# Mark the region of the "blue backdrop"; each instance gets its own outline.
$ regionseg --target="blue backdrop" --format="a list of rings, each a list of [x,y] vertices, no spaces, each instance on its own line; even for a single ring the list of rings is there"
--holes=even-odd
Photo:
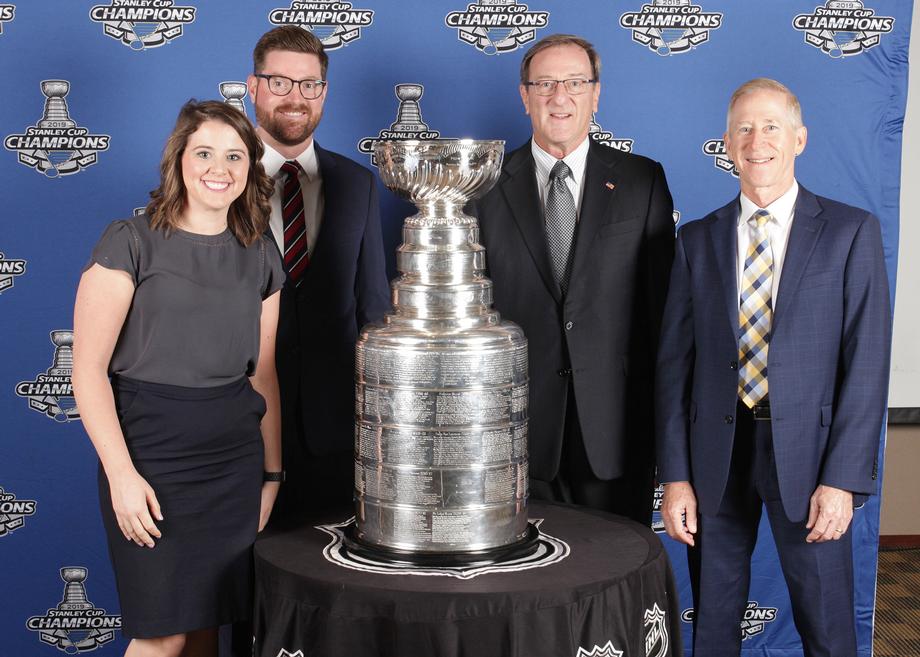
[[[190,97],[240,100],[254,42],[275,23],[307,23],[331,48],[329,95],[318,135],[321,144],[371,166],[368,144],[378,136],[504,138],[510,150],[531,134],[517,91],[518,66],[528,42],[554,32],[578,33],[596,44],[603,61],[601,100],[593,136],[613,146],[647,155],[664,163],[681,222],[698,218],[732,198],[739,188],[721,144],[728,94],[749,77],[767,76],[782,80],[800,96],[809,133],[808,147],[798,162],[798,176],[812,191],[872,210],[881,220],[892,295],[898,243],[900,159],[912,1],[904,0],[785,0],[766,3],[752,0],[598,0],[478,0],[331,1],[252,0],[244,3],[197,0],[33,0],[0,5],[0,57],[3,63],[4,99],[0,106],[0,177],[5,200],[0,227],[0,549],[3,583],[0,654],[22,656],[93,650],[108,656],[123,652],[118,604],[97,508],[95,455],[69,393],[72,305],[79,274],[104,226],[146,204],[148,191],[156,187],[159,154],[181,104]],[[772,541],[759,542],[748,613],[742,627],[746,655],[801,656]],[[860,651],[870,655],[879,507],[875,497],[854,520]],[[422,84],[421,112],[427,135],[396,130],[399,83]],[[411,208],[381,188],[385,235],[391,276],[401,220]],[[684,552],[662,535],[674,562],[686,621],[692,614]]]

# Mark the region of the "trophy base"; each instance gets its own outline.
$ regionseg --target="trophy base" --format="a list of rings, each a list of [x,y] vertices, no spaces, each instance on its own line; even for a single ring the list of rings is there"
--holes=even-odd
[[[362,541],[356,537],[357,526],[353,523],[345,529],[344,545],[346,550],[357,556],[367,558],[422,567],[468,567],[499,564],[526,557],[532,554],[539,546],[540,531],[534,523],[528,523],[528,529],[524,538],[512,544],[486,549],[463,552],[420,552],[370,544]]]

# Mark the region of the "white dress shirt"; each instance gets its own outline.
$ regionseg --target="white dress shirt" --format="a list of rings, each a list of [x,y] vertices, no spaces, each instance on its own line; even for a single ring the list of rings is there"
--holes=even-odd
[[[737,288],[739,292],[739,309],[740,307],[740,293],[745,261],[751,240],[751,230],[747,220],[760,209],[768,210],[773,218],[764,225],[769,238],[773,259],[773,271],[771,291],[772,307],[776,308],[776,302],[782,268],[794,215],[794,208],[799,188],[795,179],[789,190],[765,208],[761,208],[742,193],[740,197],[741,210],[738,218],[737,235]]]
[[[308,254],[312,257],[320,227],[324,206],[322,191],[322,183],[314,143],[311,139],[310,146],[295,159],[303,169],[299,177],[304,203],[304,216]],[[281,197],[286,174],[280,170],[287,159],[263,141],[265,151],[261,161],[267,175],[274,179],[275,190],[271,198],[270,228],[280,251],[284,253],[283,228],[283,221],[281,209]]]
[[[571,175],[566,179],[566,183],[570,190],[575,203],[577,216],[580,217],[583,184],[586,166],[586,160],[589,148],[589,136],[574,150],[562,159],[571,170]],[[532,154],[534,158],[537,186],[539,192],[541,208],[545,211],[545,204],[548,191],[550,185],[549,176],[558,159],[545,151],[532,139]]]

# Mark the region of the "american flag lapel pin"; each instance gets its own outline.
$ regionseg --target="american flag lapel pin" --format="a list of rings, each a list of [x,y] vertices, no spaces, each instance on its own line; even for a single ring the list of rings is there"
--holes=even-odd
[[[609,190],[614,190],[615,188],[615,184],[609,181],[608,180],[605,184],[606,188]]]

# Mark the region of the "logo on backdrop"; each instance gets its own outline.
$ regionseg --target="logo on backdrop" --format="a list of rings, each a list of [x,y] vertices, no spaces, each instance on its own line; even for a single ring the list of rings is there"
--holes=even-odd
[[[6,258],[2,252],[0,252],[0,294],[1,294],[14,286],[15,278],[25,274],[27,261],[20,259],[12,259]]]
[[[424,92],[424,85],[416,83],[404,83],[395,85],[395,93],[400,102],[397,111],[396,119],[389,128],[381,130],[376,137],[365,137],[358,142],[358,148],[359,152],[370,155],[372,164],[377,165],[376,159],[374,155],[374,146],[377,140],[432,140],[440,138],[440,132],[431,129],[422,119],[419,101]]]
[[[597,143],[628,153],[632,152],[634,140],[627,138],[615,138],[612,132],[604,130],[596,121],[593,114],[589,129],[589,136]]]
[[[575,657],[622,657],[624,653],[613,646],[612,641],[608,641],[604,646],[599,646],[595,644],[594,648],[590,652],[584,648],[580,647]]]
[[[19,162],[44,174],[49,178],[76,173],[97,162],[97,153],[109,149],[110,136],[103,134],[91,134],[87,128],[79,127],[71,117],[65,98],[70,90],[70,82],[63,80],[43,80],[39,86],[45,97],[43,115],[36,125],[27,128],[25,134],[13,134],[6,136],[4,143],[6,150],[17,151]]]
[[[666,614],[655,602],[652,608],[644,611],[644,624],[646,631],[644,643],[646,657],[665,657],[668,653],[669,638],[667,628],[665,621]]]
[[[35,500],[21,499],[17,499],[15,495],[6,491],[0,486],[0,537],[4,537],[25,525],[25,517],[34,515],[37,504]]]
[[[235,81],[222,81],[217,88],[227,104],[237,109],[246,116],[244,100],[248,92],[248,90],[245,82]]]
[[[528,5],[512,0],[479,0],[468,5],[465,10],[449,12],[445,18],[446,26],[457,30],[458,39],[462,42],[471,45],[485,54],[492,55],[511,52],[536,38],[536,30],[547,27],[550,13],[546,11],[529,10]]]
[[[732,160],[728,157],[724,140],[722,139],[710,139],[703,143],[702,148],[702,152],[706,155],[712,157],[716,168],[728,173],[737,178],[739,174]]]
[[[653,0],[652,4],[643,4],[640,11],[623,13],[620,17],[619,23],[622,28],[631,30],[633,40],[647,47],[661,56],[686,53],[709,40],[711,31],[720,28],[722,24],[723,14],[718,12],[705,12],[700,5],[692,4],[691,0]]]
[[[778,608],[774,607],[762,607],[755,601],[748,601],[740,626],[742,641],[746,640],[764,632],[767,623],[770,623],[776,620],[778,612]],[[694,618],[694,608],[688,608],[681,613],[681,620],[687,623],[692,623]]]
[[[856,55],[879,44],[882,34],[888,34],[893,30],[895,18],[875,15],[874,10],[865,7],[863,2],[856,0],[828,0],[823,6],[816,7],[813,13],[796,15],[792,22],[794,29],[803,32],[805,43],[818,48],[833,58],[838,58]]]
[[[3,24],[12,21],[15,16],[15,6],[11,4],[0,4],[0,34],[3,34]]]
[[[30,617],[26,624],[27,628],[38,633],[41,641],[69,654],[94,650],[113,640],[115,635],[114,630],[121,628],[122,620],[120,615],[108,615],[104,609],[96,607],[89,601],[84,583],[88,575],[88,569],[84,567],[62,567],[59,574],[65,583],[61,602],[54,608],[48,609],[45,615]]]
[[[194,6],[178,6],[171,0],[111,0],[110,4],[94,5],[89,14],[91,20],[102,24],[104,34],[137,51],[159,47],[181,36],[185,25],[194,22],[197,10]]]
[[[291,652],[285,649],[281,649],[276,657],[304,657],[303,651],[298,649],[296,652]]]
[[[67,422],[80,419],[73,395],[71,379],[73,363],[73,332],[69,330],[56,330],[50,332],[50,338],[55,348],[51,367],[44,373],[39,373],[33,381],[21,381],[15,388],[16,395],[27,399],[30,409],[37,411],[58,422]]]
[[[661,510],[663,499],[664,486],[660,483],[655,489],[653,493],[653,511],[651,527],[656,533],[663,533],[665,530],[664,522],[661,515]],[[676,211],[674,214],[680,215]]]
[[[271,10],[268,15],[269,21],[274,25],[296,25],[311,32],[323,43],[325,50],[335,50],[361,38],[361,30],[373,24],[374,10],[356,8],[349,2],[334,0],[323,0],[301,1],[296,0],[291,2],[289,7],[280,7]]]

